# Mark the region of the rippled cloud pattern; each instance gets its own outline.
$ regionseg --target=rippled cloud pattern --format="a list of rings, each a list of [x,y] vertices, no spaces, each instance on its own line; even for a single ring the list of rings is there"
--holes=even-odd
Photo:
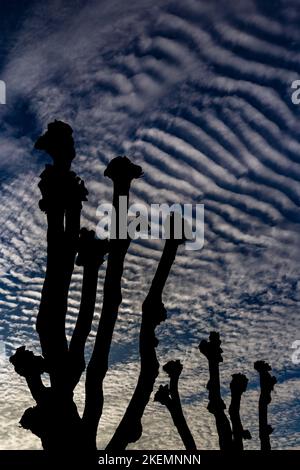
[[[270,409],[270,422],[275,429],[272,439],[273,447],[279,449],[300,448],[300,366],[292,363],[292,343],[300,337],[299,301],[300,297],[300,210],[300,108],[291,102],[291,83],[300,78],[300,9],[298,0],[210,0],[197,0],[65,1],[56,0],[43,2],[3,2],[0,45],[0,77],[7,85],[7,105],[0,105],[0,208],[0,353],[0,448],[5,449],[34,449],[40,447],[39,439],[17,426],[23,410],[32,403],[24,381],[14,373],[7,359],[16,347],[25,344],[35,351],[40,351],[35,326],[45,266],[45,218],[38,208],[38,177],[46,161],[32,149],[34,140],[50,121],[56,118],[69,122],[74,129],[78,156],[73,167],[85,180],[90,196],[84,207],[82,225],[95,229],[97,205],[111,200],[111,187],[102,174],[112,156],[126,154],[143,167],[145,176],[133,185],[131,201],[147,203],[205,203],[205,245],[201,251],[191,252],[181,249],[168,281],[164,301],[168,311],[168,320],[158,328],[160,365],[171,359],[181,359],[184,365],[180,386],[184,410],[199,449],[213,449],[219,446],[213,419],[206,409],[208,372],[206,360],[198,353],[197,344],[213,330],[219,330],[223,339],[224,361],[221,372],[224,399],[229,406],[229,385],[232,373],[243,372],[250,378],[249,389],[243,398],[242,412],[245,427],[251,430],[253,439],[245,444],[246,449],[259,448],[257,409],[259,387],[253,364],[258,359],[270,361],[278,381]],[[123,301],[114,335],[110,359],[111,366],[105,382],[105,406],[99,433],[99,448],[105,447],[122,416],[135,385],[139,369],[138,340],[142,304],[162,249],[162,241],[140,240],[132,244],[125,265],[123,285]],[[182,449],[182,444],[167,412],[151,399],[145,413],[143,437],[131,448],[148,449]],[[67,321],[68,335],[72,332],[80,300],[81,270],[77,267],[73,276]],[[103,269],[100,274],[95,320],[88,344],[87,356],[91,350],[101,309]],[[75,392],[80,407],[83,403],[83,386],[81,382]],[[156,385],[166,382],[163,372]]]

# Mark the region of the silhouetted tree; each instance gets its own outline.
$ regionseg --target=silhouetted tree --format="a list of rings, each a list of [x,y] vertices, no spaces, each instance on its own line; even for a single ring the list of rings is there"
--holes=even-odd
[[[39,186],[42,196],[38,206],[47,216],[47,256],[45,277],[36,325],[43,356],[36,355],[22,346],[10,358],[16,372],[25,378],[36,405],[25,410],[20,422],[23,428],[30,430],[41,439],[43,448],[52,454],[63,452],[69,460],[71,454],[75,461],[80,454],[85,456],[94,454],[98,427],[104,404],[103,382],[107,372],[109,355],[114,329],[122,299],[121,284],[125,257],[131,241],[119,218],[120,197],[125,198],[127,211],[131,184],[133,180],[142,176],[142,168],[134,164],[125,156],[113,158],[103,174],[113,181],[113,206],[117,217],[111,226],[117,237],[102,241],[95,237],[95,233],[80,226],[82,203],[87,200],[88,193],[83,182],[70,168],[75,155],[72,127],[58,120],[49,124],[46,132],[36,141],[35,148],[46,151],[52,158],[53,164],[47,164],[41,175]],[[162,296],[178,247],[184,238],[175,238],[175,220],[178,215],[174,213],[167,222],[169,226],[169,236],[165,243],[162,255],[148,293],[143,303],[139,344],[140,358],[140,372],[135,390],[124,415],[107,447],[108,451],[124,450],[129,443],[136,442],[142,435],[142,418],[159,372],[159,363],[156,353],[158,341],[155,335],[156,327],[167,318]],[[223,361],[219,333],[212,332],[208,340],[201,341],[199,348],[208,360],[210,377],[207,387],[209,391],[208,409],[215,417],[221,450],[243,450],[243,440],[251,437],[249,432],[244,430],[240,418],[240,402],[248,381],[243,374],[234,374],[231,384],[231,404],[229,410],[232,427],[225,413],[225,404],[221,398],[219,364]],[[170,379],[169,385],[161,386],[155,395],[155,399],[167,407],[186,448],[191,451],[197,448],[183,413],[178,388],[178,383],[182,368],[180,361],[170,361],[163,367]],[[99,270],[107,254],[107,264],[104,284],[102,309],[92,353],[86,372],[85,389],[85,405],[83,415],[79,415],[74,399],[74,390],[85,369],[85,347],[92,325],[94,314]],[[272,429],[268,424],[267,409],[276,379],[269,374],[270,366],[261,360],[254,364],[260,375],[261,393],[259,403],[259,421],[261,446],[262,450],[269,450]],[[75,326],[69,344],[66,335],[66,318],[70,285],[75,263],[83,269],[80,306]],[[42,379],[44,372],[50,376],[50,386],[45,386]]]
[[[28,409],[21,420],[22,425],[40,437],[44,448],[50,450],[77,448],[91,450],[96,448],[96,433],[103,406],[102,384],[106,373],[111,340],[121,298],[121,281],[124,259],[130,242],[130,238],[111,240],[97,240],[93,231],[80,230],[80,217],[82,205],[88,194],[83,182],[70,168],[75,153],[71,127],[59,120],[49,124],[47,132],[37,140],[35,147],[48,153],[53,159],[53,165],[46,165],[39,184],[42,196],[39,206],[47,214],[47,266],[37,323],[43,357],[35,356],[21,347],[11,359],[17,372],[25,376],[33,397],[36,402],[36,407]],[[86,406],[81,420],[73,399],[73,392],[85,368],[84,349],[93,319],[99,269],[107,252],[109,251],[104,289],[103,306],[93,353],[88,366],[86,382]],[[132,180],[142,175],[141,167],[135,165],[126,157],[117,157],[109,163],[105,173],[114,183],[113,204],[118,215],[119,196],[126,196],[128,205],[129,188]],[[66,339],[65,326],[69,289],[77,252],[77,264],[83,267],[83,278],[81,302],[76,324],[69,346]],[[45,372],[49,373],[51,386],[46,388],[41,381],[41,374]],[[120,223],[117,217],[117,230]]]

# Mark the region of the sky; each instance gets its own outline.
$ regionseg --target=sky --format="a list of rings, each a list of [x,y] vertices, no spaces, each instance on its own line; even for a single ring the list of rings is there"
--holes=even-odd
[[[37,185],[47,157],[33,150],[34,141],[54,118],[64,120],[73,126],[77,153],[73,168],[85,181],[90,197],[83,209],[82,226],[95,229],[97,222],[96,210],[99,204],[111,200],[111,183],[102,175],[110,158],[125,154],[143,167],[144,177],[132,185],[131,202],[158,203],[203,203],[205,207],[205,243],[202,250],[190,252],[181,247],[167,283],[164,299],[169,319],[156,330],[159,343],[157,353],[161,366],[169,360],[180,359],[185,366],[179,383],[184,411],[199,450],[219,448],[213,417],[206,410],[208,373],[206,359],[198,352],[198,343],[214,330],[221,333],[224,362],[221,366],[222,395],[228,407],[230,401],[229,384],[233,373],[244,372],[250,380],[242,401],[243,425],[251,431],[253,438],[244,444],[247,449],[259,449],[257,409],[259,386],[253,363],[259,359],[269,361],[278,380],[269,409],[273,449],[300,449],[300,365],[292,362],[292,343],[300,338],[299,300],[300,182],[300,107],[292,103],[292,82],[300,78],[300,6],[298,0],[192,0],[70,1],[55,0],[42,2],[3,0],[0,7],[0,80],[6,81],[7,103],[0,106],[0,404],[0,449],[40,449],[40,440],[17,425],[23,411],[33,403],[24,381],[14,372],[7,358],[22,344],[39,353],[39,345],[35,325],[45,269],[46,221],[38,207],[39,193]],[[122,417],[136,383],[139,368],[138,341],[142,302],[147,292],[163,247],[163,241],[142,240],[132,243],[126,260],[123,281],[123,297],[110,356],[110,368],[104,385],[105,403],[98,435],[98,447],[104,448]],[[144,416],[142,438],[129,448],[140,449],[182,449],[182,444],[166,410],[151,397]],[[67,319],[67,332],[70,337],[80,302],[81,269],[76,267],[72,282]],[[95,319],[87,347],[87,358],[91,350],[101,309],[104,270],[100,272]],[[84,397],[82,381],[74,392],[81,411]],[[168,381],[166,375],[161,371],[154,390]]]

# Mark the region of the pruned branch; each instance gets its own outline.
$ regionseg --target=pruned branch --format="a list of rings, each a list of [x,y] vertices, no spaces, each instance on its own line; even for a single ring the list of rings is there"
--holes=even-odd
[[[76,263],[79,266],[83,266],[83,277],[80,308],[76,324],[72,336],[69,347],[70,380],[72,381],[74,389],[79,381],[82,373],[85,369],[85,344],[91,329],[94,313],[96,298],[99,268],[104,261],[104,257],[108,252],[109,248],[109,244],[108,240],[95,239],[95,232],[82,228],[80,234],[78,252]]]
[[[232,433],[230,423],[224,411],[226,406],[221,396],[219,370],[219,363],[223,362],[221,344],[218,332],[210,332],[209,341],[206,340],[202,340],[199,346],[200,351],[208,360],[210,377],[207,386],[209,393],[208,411],[214,415],[219,438],[220,450],[232,450]]]
[[[13,365],[17,374],[21,376],[25,377],[29,389],[34,399],[39,404],[43,399],[45,392],[45,387],[42,381],[41,376],[46,370],[46,366],[44,358],[41,356],[37,356],[32,352],[26,349],[25,346],[21,346],[16,350],[15,354],[10,357],[10,361]]]
[[[271,393],[274,389],[274,385],[277,383],[277,379],[269,373],[272,369],[270,365],[264,361],[255,361],[254,366],[255,370],[259,373],[260,379],[260,383],[261,391],[259,401],[259,436],[261,443],[261,450],[266,451],[271,450],[270,437],[273,431],[273,427],[268,424],[268,406],[271,401]]]
[[[77,446],[80,441],[84,449],[86,445],[80,418],[73,400],[73,390],[69,379],[68,348],[65,331],[65,320],[70,282],[73,271],[78,242],[82,201],[86,200],[87,192],[83,182],[70,168],[75,153],[71,127],[59,121],[49,124],[46,133],[37,140],[36,148],[46,151],[53,159],[53,165],[47,165],[41,176],[39,185],[42,195],[39,208],[47,214],[47,259],[46,272],[36,327],[39,334],[43,358],[38,357],[20,347],[10,361],[15,365],[16,371],[25,377],[32,395],[36,402],[36,406],[26,410],[21,419],[20,424],[41,438],[44,449],[56,452],[60,449],[66,451]],[[51,387],[44,387],[41,378],[41,371],[47,371],[50,377]]]
[[[73,271],[78,242],[80,223],[80,215],[83,201],[87,199],[87,191],[82,180],[76,176],[75,172],[70,171],[71,162],[75,156],[74,144],[71,127],[61,121],[56,121],[48,125],[48,131],[37,140],[36,148],[46,151],[53,159],[53,165],[48,165],[42,174],[39,185],[42,195],[42,199],[39,204],[42,211],[46,212],[48,225],[47,234],[47,261],[46,272],[36,327],[39,334],[43,355],[46,360],[52,386],[66,394],[72,393],[66,381],[66,371],[68,367],[68,348],[65,331],[65,321],[69,288]]]
[[[170,382],[169,386],[161,386],[155,395],[154,400],[166,406],[171,415],[174,424],[178,431],[186,450],[193,451],[197,450],[196,445],[183,413],[178,387],[179,378],[182,371],[182,366],[179,360],[174,361],[169,361],[163,368],[170,378]]]
[[[129,443],[135,442],[142,436],[142,425],[141,420],[146,406],[149,401],[159,369],[159,363],[156,356],[156,349],[158,342],[155,333],[156,326],[166,319],[166,312],[162,299],[163,290],[171,268],[176,256],[177,249],[182,240],[171,240],[166,240],[163,252],[158,266],[150,287],[149,292],[143,303],[142,310],[142,318],[139,343],[141,363],[138,381],[133,395],[122,419],[114,435],[108,445],[106,450],[124,450]]]
[[[106,375],[108,368],[108,359],[114,328],[117,319],[119,306],[122,300],[121,289],[121,281],[125,256],[127,252],[130,242],[130,238],[122,239],[110,239],[110,248],[104,285],[103,304],[95,342],[93,352],[87,368],[86,383],[86,393],[85,406],[83,416],[83,422],[87,433],[90,437],[96,448],[96,439],[98,424],[102,414],[103,404],[104,400],[103,393],[103,381]],[[117,213],[116,224],[116,234],[119,235],[119,196],[126,196],[128,205],[129,192],[130,186],[133,179],[138,178],[142,175],[142,170],[140,166],[134,164],[126,157],[117,157],[110,162],[104,174],[110,178],[114,184],[113,205]]]
[[[249,431],[244,429],[241,421],[240,414],[240,406],[242,394],[246,391],[248,383],[247,377],[243,374],[238,373],[232,375],[232,380],[230,385],[231,391],[231,403],[229,407],[229,413],[232,425],[233,441],[233,446],[234,450],[239,451],[243,450],[243,440],[251,439],[251,435]]]

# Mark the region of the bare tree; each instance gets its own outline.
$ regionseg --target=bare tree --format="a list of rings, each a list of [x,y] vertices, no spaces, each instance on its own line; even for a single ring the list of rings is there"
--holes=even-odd
[[[42,196],[39,207],[47,214],[47,262],[45,279],[43,287],[37,323],[43,357],[39,357],[22,347],[10,358],[17,372],[25,377],[32,395],[36,402],[36,406],[26,410],[20,424],[40,437],[44,448],[51,451],[74,449],[91,450],[96,449],[96,435],[103,404],[102,384],[107,370],[108,356],[114,327],[121,299],[121,282],[124,260],[130,242],[130,238],[105,241],[95,239],[95,232],[80,229],[80,216],[83,202],[87,197],[87,191],[82,180],[70,169],[75,153],[71,127],[59,120],[49,124],[47,132],[38,139],[36,148],[47,152],[53,159],[53,165],[46,165],[39,184]],[[94,312],[99,269],[109,251],[104,289],[103,307],[93,353],[88,366],[86,382],[86,405],[82,419],[79,415],[73,399],[73,392],[85,368],[85,344],[91,328]],[[117,157],[109,163],[105,173],[114,183],[113,204],[118,215],[119,196],[127,196],[127,205],[131,181],[142,175],[141,167],[132,163],[127,157]],[[67,342],[65,321],[67,310],[69,289],[77,253],[77,265],[83,266],[83,280],[80,307],[77,320],[70,343]],[[40,376],[45,372],[49,374],[51,387],[45,387]],[[116,223],[118,230],[119,222],[118,217]]]
[[[125,156],[113,158],[103,174],[113,181],[113,205],[116,215],[112,228],[116,235],[109,240],[98,240],[93,231],[81,228],[80,221],[83,200],[87,200],[88,193],[83,182],[70,168],[75,155],[72,127],[60,121],[48,124],[48,130],[37,141],[35,147],[48,153],[53,158],[53,165],[48,164],[42,174],[39,186],[42,196],[38,206],[47,216],[47,256],[45,276],[36,326],[40,341],[42,356],[36,355],[22,346],[10,358],[16,372],[25,378],[35,404],[24,412],[20,424],[40,438],[43,448],[51,454],[63,453],[70,459],[70,450],[75,462],[79,455],[95,455],[97,432],[104,404],[103,384],[108,368],[108,363],[113,334],[122,298],[121,285],[125,259],[131,240],[119,217],[120,201],[125,201],[125,213],[128,209],[130,188],[133,180],[142,176],[142,167],[134,164]],[[158,341],[155,335],[156,327],[167,318],[166,311],[162,298],[166,283],[178,249],[184,238],[175,238],[175,213],[167,222],[169,226],[169,237],[165,242],[164,249],[148,293],[143,303],[139,344],[140,358],[140,371],[136,387],[123,417],[107,447],[108,451],[124,450],[129,443],[135,442],[143,435],[142,418],[151,395],[159,372],[159,363],[156,352]],[[219,333],[212,332],[208,341],[202,340],[198,349],[208,360],[210,378],[207,386],[209,393],[208,411],[214,415],[221,450],[243,450],[243,440],[251,437],[249,432],[243,429],[240,416],[240,401],[249,380],[242,374],[234,374],[231,384],[231,403],[229,409],[232,426],[225,412],[225,404],[221,397],[219,365],[223,360]],[[191,451],[196,450],[196,445],[184,416],[179,396],[178,383],[182,368],[180,361],[170,361],[163,367],[170,379],[169,385],[161,386],[155,395],[155,399],[166,406],[186,448]],[[86,344],[93,322],[97,291],[99,269],[103,264],[108,254],[103,293],[102,309],[92,353],[86,370],[84,411],[82,417],[78,412],[74,398],[74,389],[79,382],[86,367],[85,360]],[[259,419],[261,450],[270,450],[270,436],[272,429],[268,423],[268,406],[276,379],[270,375],[270,366],[261,360],[254,364],[260,375],[261,393],[259,403]],[[66,335],[66,319],[70,286],[75,263],[83,269],[83,279],[81,289],[81,300],[76,323],[69,342]],[[49,374],[50,386],[44,386],[42,374]],[[183,229],[184,220],[180,219]]]

